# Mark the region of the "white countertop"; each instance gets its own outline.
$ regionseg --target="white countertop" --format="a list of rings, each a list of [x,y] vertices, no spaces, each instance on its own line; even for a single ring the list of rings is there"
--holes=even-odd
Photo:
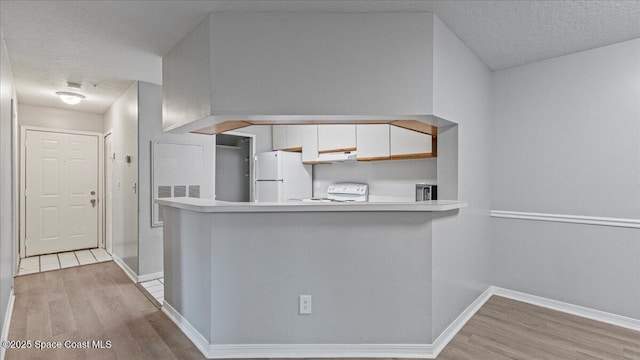
[[[155,199],[156,204],[193,211],[209,213],[248,213],[271,212],[377,212],[383,211],[400,212],[430,212],[454,210],[468,206],[466,202],[455,200],[438,200],[418,202],[405,201],[401,202],[354,202],[340,203],[330,202],[326,203],[294,201],[290,202],[231,202],[203,199],[181,197],[183,198],[169,198]]]

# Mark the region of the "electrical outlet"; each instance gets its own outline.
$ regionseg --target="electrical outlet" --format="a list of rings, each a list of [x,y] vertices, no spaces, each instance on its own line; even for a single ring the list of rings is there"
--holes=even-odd
[[[299,298],[299,314],[303,315],[310,314],[311,314],[312,310],[312,296],[310,295],[300,295]]]

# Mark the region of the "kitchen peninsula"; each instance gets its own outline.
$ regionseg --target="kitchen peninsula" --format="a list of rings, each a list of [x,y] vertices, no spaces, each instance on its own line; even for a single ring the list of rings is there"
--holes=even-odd
[[[453,215],[467,204],[461,201],[437,201],[394,203],[232,203],[205,199],[172,198],[155,200],[162,208],[164,223],[164,270],[165,286],[164,311],[175,320],[203,352],[210,357],[234,357],[240,351],[244,357],[252,357],[246,344],[254,344],[256,353],[264,353],[265,348],[272,348],[275,357],[286,355],[277,351],[283,346],[301,346],[308,352],[345,354],[339,349],[345,344],[426,344],[432,337],[432,272],[432,239],[431,222],[434,212]],[[312,295],[312,314],[300,315],[298,301],[300,295]],[[233,345],[243,344],[240,350]]]
[[[163,57],[163,131],[175,133],[219,134],[256,125],[273,126],[272,150],[302,151],[302,163],[313,164],[316,175],[312,196],[322,199],[329,184],[339,181],[372,183],[371,200],[412,197],[416,182],[437,183],[439,199],[468,198],[469,204],[459,201],[387,203],[250,203],[232,204],[208,200],[165,198],[157,201],[163,212],[165,297],[163,309],[208,358],[361,357],[434,358],[454,332],[456,319],[487,289],[487,245],[490,226],[487,190],[479,184],[487,184],[488,148],[481,135],[489,128],[477,90],[489,85],[489,75],[477,67],[472,55],[433,13],[334,14],[330,13],[211,13]],[[331,153],[356,151],[356,164],[322,165]],[[401,186],[378,192],[380,173]],[[300,314],[300,300],[311,296],[310,314]],[[300,125],[312,125],[295,142]],[[333,131],[343,125],[350,130],[343,136]],[[424,161],[420,173],[411,161]],[[404,170],[411,173],[400,180],[396,175]],[[407,138],[405,130],[422,133]]]

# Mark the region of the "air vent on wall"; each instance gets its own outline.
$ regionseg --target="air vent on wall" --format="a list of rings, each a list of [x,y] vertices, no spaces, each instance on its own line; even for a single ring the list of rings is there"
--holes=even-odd
[[[174,197],[186,197],[186,185],[176,185],[178,186],[174,186]]]
[[[158,198],[167,198],[171,197],[171,186],[158,186]]]
[[[200,186],[198,185],[189,185],[189,197],[192,198],[200,198]]]

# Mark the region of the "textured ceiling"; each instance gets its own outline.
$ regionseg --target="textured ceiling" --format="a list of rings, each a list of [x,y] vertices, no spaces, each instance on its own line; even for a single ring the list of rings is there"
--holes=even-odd
[[[1,0],[0,5],[0,19],[21,103],[63,108],[70,108],[58,100],[53,92],[64,90],[67,79],[85,83],[81,92],[88,98],[72,109],[102,114],[135,79],[161,84],[161,57],[210,11],[316,11],[341,12],[428,11],[435,12],[490,69],[496,70],[541,60],[640,37],[640,1],[405,1],[397,0],[379,1],[369,0],[347,1],[321,0],[299,1],[243,1],[21,1]]]

